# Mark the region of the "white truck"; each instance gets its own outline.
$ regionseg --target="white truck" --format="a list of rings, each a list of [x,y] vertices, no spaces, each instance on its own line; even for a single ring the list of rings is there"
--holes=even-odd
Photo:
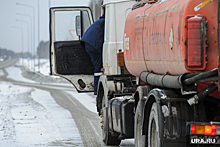
[[[92,92],[94,84],[94,69],[90,57],[86,52],[80,40],[81,37],[93,22],[93,19],[91,11],[89,7],[55,7],[50,9],[50,51],[51,75],[54,75],[62,77],[68,80],[75,87],[78,92]],[[102,108],[108,105],[109,96],[118,91],[121,91],[124,85],[120,81],[123,80],[130,82],[135,83],[135,78],[129,74],[124,76],[121,75],[121,69],[118,65],[117,54],[119,50],[123,50],[123,36],[126,17],[132,9],[132,6],[137,2],[134,0],[104,0],[103,3],[101,13],[105,8],[105,32],[103,48],[103,62],[104,74],[100,78],[97,100],[97,108],[99,115],[101,115],[104,121],[102,121],[103,137],[104,142],[108,145],[119,145],[121,140],[117,138],[119,135],[115,133],[111,135],[109,128],[106,124],[108,120],[107,114],[107,110]],[[133,125],[128,128],[132,133],[129,138],[133,138],[133,130],[134,126]],[[125,139],[122,135],[120,139]],[[118,126],[118,130],[120,130],[120,126]],[[115,81],[119,80],[119,83]]]
[[[102,117],[101,125],[104,143],[108,145],[119,145],[122,139],[135,138],[135,146],[162,147],[169,147],[202,146],[207,145],[219,146],[220,142],[220,86],[219,82],[220,78],[220,60],[219,41],[219,37],[220,9],[218,0],[131,0],[103,0],[102,11],[105,9],[105,25],[103,51],[103,74],[99,80],[96,102],[98,114]],[[50,10],[50,64],[51,74],[62,77],[71,82],[78,92],[92,92],[94,85],[94,68],[89,55],[87,53],[80,39],[93,22],[92,14],[90,8],[86,7],[52,7]]]

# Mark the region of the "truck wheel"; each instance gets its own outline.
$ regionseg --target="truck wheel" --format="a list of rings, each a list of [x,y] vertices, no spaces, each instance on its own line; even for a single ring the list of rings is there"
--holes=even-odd
[[[109,130],[109,124],[108,113],[108,109],[105,105],[105,98],[103,95],[102,106],[101,114],[102,120],[102,132],[103,142],[107,145],[114,145],[118,146],[120,144],[121,140],[118,139],[118,136],[112,136],[112,135]]]
[[[148,147],[160,147],[160,143],[159,128],[159,123],[158,114],[157,105],[155,101],[152,106],[149,118],[148,127]]]
[[[141,147],[142,145],[142,131],[141,122],[142,124],[141,120],[141,116],[142,118],[141,113],[141,106],[140,108],[141,103],[139,100],[135,114],[135,129],[134,127],[135,131],[134,129],[135,135],[134,133],[135,139],[135,147]]]

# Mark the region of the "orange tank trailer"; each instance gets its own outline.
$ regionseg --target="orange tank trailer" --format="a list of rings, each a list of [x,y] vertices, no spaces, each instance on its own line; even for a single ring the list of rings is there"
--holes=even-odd
[[[218,67],[218,63],[217,32],[218,26],[217,22],[218,18],[218,0],[166,0],[168,1],[154,3],[134,10],[127,16],[124,33],[124,49],[125,63],[128,70],[134,75],[138,77],[142,71],[147,71],[162,75],[166,74],[175,75],[180,75],[186,73],[209,71]],[[201,60],[203,67],[199,68],[188,68],[187,65],[189,65],[190,60],[187,54],[190,50],[186,48],[187,38],[193,37],[187,33],[187,17],[196,15],[205,17],[208,23],[207,27],[206,36],[208,40],[204,39],[204,53]],[[197,87],[200,91],[210,83],[207,83]],[[211,95],[220,98],[220,93],[216,91]],[[205,43],[209,44],[205,47]]]

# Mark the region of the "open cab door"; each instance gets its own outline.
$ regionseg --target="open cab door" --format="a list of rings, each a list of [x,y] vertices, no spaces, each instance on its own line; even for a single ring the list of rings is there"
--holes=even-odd
[[[89,7],[54,7],[50,9],[50,71],[51,75],[54,75],[62,77],[66,79],[73,84],[78,92],[84,92],[93,91],[94,83],[94,67],[89,56],[86,51],[83,44],[80,39],[93,22],[91,11]]]

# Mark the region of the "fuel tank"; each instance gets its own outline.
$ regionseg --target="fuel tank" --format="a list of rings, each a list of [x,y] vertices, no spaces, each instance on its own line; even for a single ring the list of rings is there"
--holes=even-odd
[[[142,71],[146,71],[153,72],[157,74],[162,74],[179,75],[185,73],[189,73],[207,71],[217,68],[218,62],[217,34],[218,0],[168,0],[166,1],[159,2],[152,4],[146,5],[130,12],[126,20],[124,34],[124,54],[126,66],[130,73],[138,77]]]

